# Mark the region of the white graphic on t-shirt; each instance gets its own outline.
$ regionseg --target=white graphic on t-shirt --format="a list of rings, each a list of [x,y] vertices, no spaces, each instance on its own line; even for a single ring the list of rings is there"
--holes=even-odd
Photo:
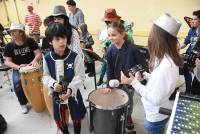
[[[27,53],[30,53],[30,48],[28,47],[23,47],[25,48],[18,49],[14,49],[14,55],[17,55],[15,56],[19,55],[23,56]]]

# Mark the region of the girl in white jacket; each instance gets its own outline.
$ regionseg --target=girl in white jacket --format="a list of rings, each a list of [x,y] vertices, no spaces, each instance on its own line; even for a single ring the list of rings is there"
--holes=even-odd
[[[145,72],[142,76],[140,73],[136,73],[135,76],[131,75],[128,77],[121,72],[121,84],[128,84],[132,85],[136,92],[141,95],[141,99],[144,106],[146,117],[145,121],[144,126],[148,134],[163,134],[164,132],[165,126],[168,120],[168,116],[159,113],[159,108],[164,107],[168,108],[170,106],[169,97],[173,92],[175,88],[179,75],[179,67],[182,66],[182,61],[178,54],[177,47],[178,41],[176,36],[180,28],[181,24],[180,22],[172,17],[168,14],[162,14],[157,20],[154,24],[150,33],[148,40],[148,45],[150,56],[150,66],[151,74]],[[139,82],[143,79],[147,79],[148,81],[146,85],[143,85]]]

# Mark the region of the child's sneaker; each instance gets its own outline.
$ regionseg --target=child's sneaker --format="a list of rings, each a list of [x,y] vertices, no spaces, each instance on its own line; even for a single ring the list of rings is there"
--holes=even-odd
[[[29,111],[28,107],[25,105],[21,105],[21,111],[23,114],[27,114]]]

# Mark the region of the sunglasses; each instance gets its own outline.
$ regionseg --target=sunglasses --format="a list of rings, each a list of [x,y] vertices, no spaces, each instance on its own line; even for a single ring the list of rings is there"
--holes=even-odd
[[[108,25],[112,23],[112,21],[106,21],[104,22]]]

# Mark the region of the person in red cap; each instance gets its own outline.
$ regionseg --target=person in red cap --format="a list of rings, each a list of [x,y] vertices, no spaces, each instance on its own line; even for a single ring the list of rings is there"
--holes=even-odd
[[[31,4],[27,6],[28,13],[25,17],[25,24],[28,26],[29,30],[29,36],[32,37],[38,44],[40,41],[40,27],[42,23],[41,19],[39,15],[33,12],[33,8],[34,9],[32,4]]]

